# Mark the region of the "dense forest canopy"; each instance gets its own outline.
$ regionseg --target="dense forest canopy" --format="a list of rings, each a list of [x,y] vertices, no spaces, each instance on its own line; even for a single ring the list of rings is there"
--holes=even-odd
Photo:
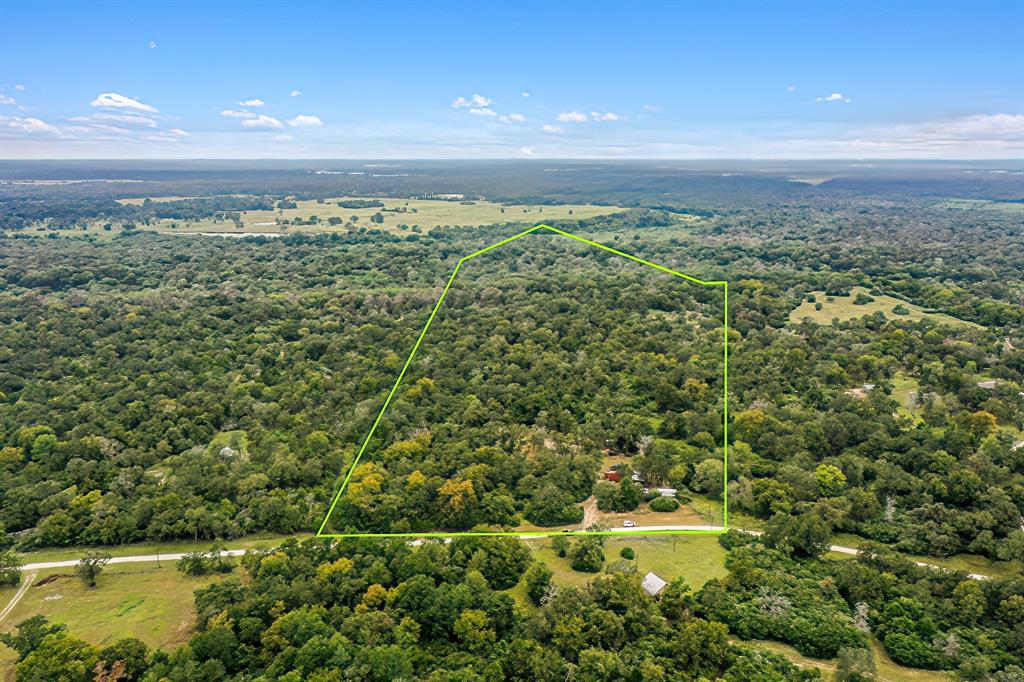
[[[729,534],[729,577],[651,600],[621,564],[585,587],[543,596],[543,582],[516,540],[432,544],[313,542],[246,558],[244,582],[231,578],[197,595],[201,626],[189,646],[173,653],[141,654],[138,677],[332,679],[316,662],[329,659],[367,679],[516,679],[525,660],[561,679],[813,679],[783,660],[730,643],[729,636],[782,639],[810,657],[854,656],[874,638],[902,665],[1013,679],[1024,659],[1020,577],[988,582],[915,566],[902,556],[975,554],[1003,563],[1024,560],[1024,221],[1014,179],[944,168],[839,173],[820,185],[752,169],[736,181],[711,172],[599,163],[568,172],[522,172],[485,164],[476,168],[418,167],[411,180],[317,173],[299,167],[275,171],[98,169],[91,175],[133,182],[0,185],[0,526],[6,547],[113,545],[144,540],[237,538],[258,531],[315,531],[458,259],[523,229],[519,223],[402,234],[364,227],[319,235],[231,239],[149,234],[144,220],[162,215],[199,216],[263,207],[288,197],[409,195],[430,190],[503,200],[612,202],[625,208],[611,215],[557,223],[565,229],[703,279],[730,281],[728,502],[734,525],[765,530],[763,538]],[[681,282],[558,237],[533,235],[469,263],[453,286],[330,522],[333,530],[406,531],[578,526],[589,498],[604,513],[722,501],[722,292]],[[58,647],[94,664],[129,654],[96,650],[59,631],[25,639],[22,664],[30,671]],[[821,555],[838,532],[875,543],[871,552],[843,563]],[[65,239],[73,225],[98,219],[144,228]],[[537,583],[535,610],[518,612],[504,592],[522,579]],[[855,313],[843,322],[794,317],[793,310],[845,305]],[[602,567],[600,541],[583,537],[573,562]],[[674,489],[670,502],[645,495],[639,486]],[[124,204],[116,199],[162,195],[182,199]],[[611,458],[622,480],[599,480]],[[44,167],[5,168],[9,180]],[[70,179],[77,171],[49,170],[53,179]]]

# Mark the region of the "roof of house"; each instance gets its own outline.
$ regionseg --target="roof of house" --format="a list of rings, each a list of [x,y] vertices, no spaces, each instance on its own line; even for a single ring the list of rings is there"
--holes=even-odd
[[[642,586],[645,591],[652,596],[656,596],[667,584],[667,583],[651,571],[643,579]]]

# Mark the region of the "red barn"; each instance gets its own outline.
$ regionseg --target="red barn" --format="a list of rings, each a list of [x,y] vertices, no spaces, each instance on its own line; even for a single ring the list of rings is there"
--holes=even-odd
[[[608,481],[619,482],[621,479],[621,475],[619,471],[613,470],[608,470],[603,472],[603,479]]]

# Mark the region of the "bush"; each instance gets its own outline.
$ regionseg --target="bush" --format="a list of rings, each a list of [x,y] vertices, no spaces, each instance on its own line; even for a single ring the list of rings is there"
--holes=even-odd
[[[603,544],[602,538],[598,536],[579,537],[572,547],[571,556],[571,566],[574,570],[582,572],[595,573],[599,572],[604,561]]]
[[[547,565],[542,562],[535,562],[527,570],[524,577],[527,587],[527,594],[532,603],[539,606],[541,605],[544,597],[548,592],[552,584],[552,580],[553,573]]]
[[[19,585],[21,577],[21,563],[17,556],[14,552],[7,551],[5,552],[0,552],[0,585]]]
[[[652,511],[659,512],[672,512],[677,510],[680,506],[679,502],[675,499],[671,497],[659,497],[651,502],[649,506]]]
[[[624,547],[620,552],[620,557],[627,560],[635,560],[635,554],[634,550],[629,547]]]
[[[222,543],[217,542],[207,552],[193,552],[184,554],[177,564],[177,570],[187,575],[198,576],[214,572],[227,573],[233,571],[234,563],[231,557],[223,553],[224,547]]]
[[[567,537],[563,536],[555,536],[552,540],[552,548],[557,553],[560,558],[566,558],[569,548],[569,541]]]

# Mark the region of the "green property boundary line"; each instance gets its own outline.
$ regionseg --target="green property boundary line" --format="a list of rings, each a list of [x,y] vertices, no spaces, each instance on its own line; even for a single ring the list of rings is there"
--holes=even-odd
[[[473,536],[480,537],[511,536],[524,538],[590,534],[624,536],[647,535],[718,535],[728,530],[728,285],[726,280],[705,281],[546,224],[539,224],[529,229],[474,252],[460,259],[444,287],[398,376],[334,498],[315,537],[336,538],[444,538]],[[721,286],[724,292],[723,333],[723,525],[719,527],[710,526],[706,529],[645,530],[641,527],[634,530],[601,531],[577,530],[523,531],[406,532],[394,533],[326,533],[325,529],[350,479],[415,356],[448,291],[464,263],[471,259],[542,229],[558,234],[702,286]]]

